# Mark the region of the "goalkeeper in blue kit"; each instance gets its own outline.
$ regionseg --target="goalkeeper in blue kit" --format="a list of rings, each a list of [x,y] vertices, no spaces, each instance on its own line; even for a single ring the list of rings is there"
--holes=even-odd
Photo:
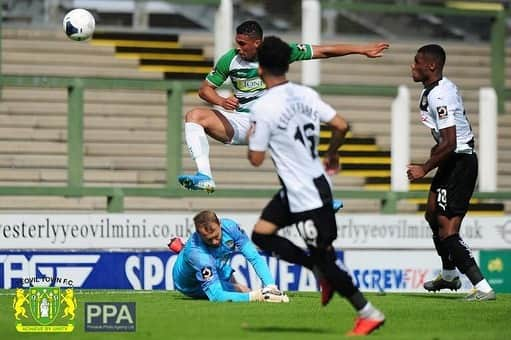
[[[236,222],[230,219],[219,219],[214,212],[207,210],[198,213],[194,218],[196,230],[190,237],[184,246],[180,250],[179,239],[172,238],[168,248],[179,253],[178,257],[174,265],[172,274],[175,288],[184,295],[194,298],[220,302],[230,301],[237,302],[263,301],[270,302],[289,302],[288,296],[279,291],[265,261],[249,238]],[[250,263],[261,280],[264,288],[252,290],[235,280],[230,262],[234,254],[240,252]]]

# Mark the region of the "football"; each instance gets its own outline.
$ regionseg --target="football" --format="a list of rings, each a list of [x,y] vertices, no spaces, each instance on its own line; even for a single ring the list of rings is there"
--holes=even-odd
[[[76,41],[81,41],[89,39],[92,35],[94,31],[95,27],[95,20],[92,14],[88,11],[84,9],[73,9],[67,13],[64,17],[63,22],[63,27],[64,31],[69,38]]]

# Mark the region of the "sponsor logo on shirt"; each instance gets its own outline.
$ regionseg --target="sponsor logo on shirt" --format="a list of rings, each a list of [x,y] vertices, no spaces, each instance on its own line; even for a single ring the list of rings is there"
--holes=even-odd
[[[448,113],[447,106],[438,106],[436,109],[440,120],[446,119],[448,117]]]
[[[236,87],[237,88],[241,91],[245,92],[258,90],[265,89],[265,85],[261,78],[252,78],[250,79],[238,79],[235,81]]]

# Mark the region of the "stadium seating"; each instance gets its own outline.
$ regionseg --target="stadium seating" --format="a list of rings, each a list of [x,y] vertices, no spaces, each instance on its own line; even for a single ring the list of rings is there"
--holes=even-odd
[[[213,66],[213,62],[211,58],[207,59],[203,56],[203,50],[200,48],[183,48],[180,43],[178,35],[170,34],[160,34],[140,33],[96,32],[93,37],[92,44],[102,46],[114,46],[116,58],[125,58],[138,60],[139,70],[146,71],[150,71],[163,72],[165,79],[203,79]]]
[[[165,185],[165,153],[166,99],[164,93],[153,91],[117,90],[113,91],[85,90],[84,139],[84,184],[92,185],[154,187]],[[67,154],[66,89],[16,88],[3,88],[0,108],[0,185],[65,185],[67,178]],[[16,29],[3,29],[2,72],[10,74],[84,76],[163,79],[166,75],[160,71],[141,71],[138,59],[116,58],[120,50],[106,44],[70,42],[61,32]],[[386,189],[386,183],[373,179],[388,177],[390,136],[390,108],[393,98],[379,97],[324,96],[339,112],[349,119],[353,127],[351,142],[342,149],[345,173],[333,178],[337,189],[363,190]],[[415,107],[420,87],[412,83],[409,74],[409,67],[418,44],[404,43],[393,43],[385,58],[372,60],[357,56],[322,61],[322,83],[409,85],[412,91],[412,112],[416,112]],[[446,74],[460,85],[476,135],[478,123],[478,87],[489,85],[489,47],[447,43],[448,59]],[[266,162],[262,168],[255,170],[246,162],[246,147],[227,147],[213,141],[211,145],[211,162],[218,188],[276,188],[278,183],[271,162]],[[127,197],[124,202],[126,211],[166,211],[209,207],[221,210],[258,211],[268,199],[253,198],[236,199],[236,206],[227,198],[189,198],[175,199]],[[0,210],[77,210],[105,210],[104,198],[0,197]],[[511,190],[511,115],[499,115],[499,190]],[[418,123],[412,125],[412,160],[419,161],[426,156],[432,143],[430,134]],[[207,34],[182,33],[179,37],[180,46],[191,49],[201,47],[205,60],[212,60],[212,37]],[[379,212],[379,201],[347,200],[345,212]],[[193,107],[205,104],[192,93],[185,96],[182,114]],[[194,166],[183,144],[183,171],[194,172]],[[299,82],[301,63],[296,63],[291,67],[290,78]],[[416,203],[402,201],[399,206],[401,211],[417,211]],[[368,173],[359,164],[367,164],[373,173]],[[324,131],[323,140],[328,139],[328,132]],[[511,210],[509,203],[505,211]]]

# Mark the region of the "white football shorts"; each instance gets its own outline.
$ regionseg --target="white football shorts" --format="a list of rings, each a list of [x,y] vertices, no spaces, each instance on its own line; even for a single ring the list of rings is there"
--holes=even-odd
[[[227,119],[233,128],[234,134],[232,140],[225,144],[240,145],[248,145],[247,135],[250,127],[250,114],[227,111],[218,108],[214,108],[219,112]]]

